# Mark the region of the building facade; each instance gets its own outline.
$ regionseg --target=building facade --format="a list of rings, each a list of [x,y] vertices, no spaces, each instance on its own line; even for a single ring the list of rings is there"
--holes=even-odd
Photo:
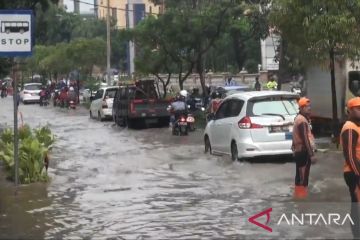
[[[110,17],[116,20],[116,26],[118,29],[133,28],[142,20],[147,16],[152,15],[152,14],[156,15],[164,11],[164,4],[155,4],[148,0],[94,0],[97,9],[97,14],[98,18],[103,19],[107,18],[107,4],[109,4],[110,10]],[[132,76],[135,71],[134,60],[137,50],[134,43],[130,41],[128,44],[127,57],[127,71],[129,76]]]

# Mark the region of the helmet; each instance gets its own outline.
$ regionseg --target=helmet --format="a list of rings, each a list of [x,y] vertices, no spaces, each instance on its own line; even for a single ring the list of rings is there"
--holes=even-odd
[[[69,88],[70,91],[74,91],[74,88],[72,87]]]
[[[222,97],[221,96],[221,95],[218,91],[214,91],[213,93],[212,91],[211,98],[213,99]]]
[[[188,94],[189,93],[185,90],[181,90],[180,92],[180,96],[185,97],[186,98]]]

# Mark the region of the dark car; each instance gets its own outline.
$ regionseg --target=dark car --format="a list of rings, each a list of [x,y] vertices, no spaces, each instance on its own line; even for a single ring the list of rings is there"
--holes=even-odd
[[[166,110],[169,104],[169,101],[162,99],[160,99],[155,87],[154,81],[150,80],[146,80],[144,81],[138,81],[133,84],[125,84],[120,86],[115,95],[114,100],[112,113],[113,119],[117,125],[122,126],[126,126],[131,125],[134,123],[141,122],[146,124],[157,123],[167,125],[169,122],[170,113]]]

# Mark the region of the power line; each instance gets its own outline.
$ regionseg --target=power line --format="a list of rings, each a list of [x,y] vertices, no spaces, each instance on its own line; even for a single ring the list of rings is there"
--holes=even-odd
[[[98,7],[107,9],[109,7],[97,4],[94,3],[94,4],[86,2],[79,0],[70,0],[70,1],[82,3],[80,4],[90,5],[98,8],[100,8]],[[126,9],[115,7],[111,7],[109,6],[110,9],[115,9],[120,11],[129,12],[135,12],[135,10],[132,10]],[[145,14],[150,15],[158,15],[160,14],[154,13],[152,13],[144,11]]]

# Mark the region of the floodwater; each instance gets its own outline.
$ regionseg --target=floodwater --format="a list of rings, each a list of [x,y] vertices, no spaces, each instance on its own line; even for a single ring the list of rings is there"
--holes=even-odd
[[[232,239],[275,238],[301,238],[306,236],[303,230],[284,231],[280,230],[268,233],[246,221],[250,216],[268,207],[275,209],[293,208],[297,204],[292,198],[294,171],[295,166],[291,161],[276,159],[270,161],[240,162],[233,162],[227,157],[212,156],[203,154],[202,135],[201,129],[184,137],[172,136],[168,128],[154,128],[138,130],[119,128],[111,122],[100,122],[88,118],[88,111],[83,108],[70,110],[34,105],[19,105],[25,122],[33,127],[48,124],[56,136],[56,142],[52,153],[49,171],[51,182],[26,185],[15,188],[13,184],[5,180],[4,173],[0,171],[0,239],[18,238],[29,239]],[[319,155],[319,162],[311,168],[310,202],[345,202],[349,200],[347,190],[342,177],[342,158],[340,153],[332,152]],[[13,120],[11,98],[0,99],[0,125],[11,125]],[[307,236],[314,236],[319,231],[310,229]],[[335,229],[323,234],[333,238]],[[349,227],[344,227],[343,234],[349,234]]]

